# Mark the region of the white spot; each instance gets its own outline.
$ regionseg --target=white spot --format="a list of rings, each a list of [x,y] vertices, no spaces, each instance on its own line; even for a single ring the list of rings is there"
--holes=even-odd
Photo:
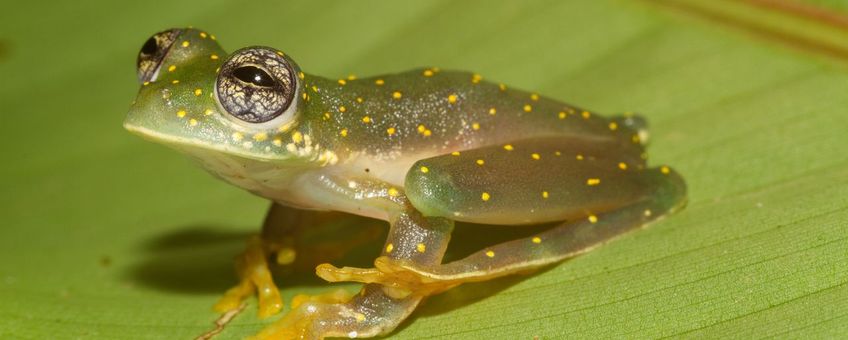
[[[316,306],[312,305],[310,305],[306,307],[307,312],[312,313],[316,312],[317,310]]]
[[[348,337],[351,338],[357,338],[358,334],[356,331],[352,331],[348,333]]]

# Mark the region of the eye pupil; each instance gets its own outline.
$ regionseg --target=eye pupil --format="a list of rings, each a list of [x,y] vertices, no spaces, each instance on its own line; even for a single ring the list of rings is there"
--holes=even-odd
[[[142,47],[140,52],[143,54],[148,55],[152,55],[156,53],[157,51],[158,46],[156,41],[155,38],[151,37],[145,43]]]
[[[277,84],[272,77],[267,73],[261,69],[253,66],[242,66],[234,70],[232,74],[238,79],[244,82],[263,87],[273,87]]]

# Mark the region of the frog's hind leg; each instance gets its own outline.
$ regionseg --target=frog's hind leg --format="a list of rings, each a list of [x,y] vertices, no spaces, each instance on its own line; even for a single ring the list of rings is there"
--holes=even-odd
[[[527,238],[510,241],[481,250],[463,259],[442,265],[423,268],[381,257],[374,263],[378,269],[386,273],[405,272],[413,272],[422,277],[421,281],[453,286],[466,282],[484,281],[493,278],[534,269],[585,253],[628,232],[642,228],[685,206],[685,186],[680,176],[668,167],[661,167],[646,170],[643,180],[651,186],[645,193],[644,198],[626,205],[604,213],[591,213],[582,218],[562,224],[546,231]]]
[[[640,145],[614,138],[602,140],[579,137],[546,137],[515,141],[511,143],[464,151],[457,155],[446,155],[418,161],[409,172],[406,179],[406,194],[414,206],[426,216],[438,216],[466,222],[493,224],[523,224],[568,221],[538,235],[489,247],[456,262],[430,265],[382,256],[375,261],[375,270],[396,282],[403,281],[416,291],[436,293],[464,282],[478,281],[544,266],[582,253],[625,233],[639,228],[682,207],[685,201],[685,185],[681,177],[668,167],[646,169]],[[381,282],[378,275],[343,268],[329,275],[318,274],[330,281],[350,280],[364,282]]]

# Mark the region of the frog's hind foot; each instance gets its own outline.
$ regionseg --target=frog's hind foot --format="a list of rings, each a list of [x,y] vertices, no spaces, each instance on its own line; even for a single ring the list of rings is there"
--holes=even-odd
[[[444,279],[430,273],[426,270],[417,268],[406,261],[394,260],[382,255],[375,260],[375,268],[335,267],[329,264],[322,264],[316,268],[317,275],[328,282],[355,282],[380,284],[387,288],[391,295],[398,298],[405,296],[413,292],[423,296],[427,296],[439,293],[454,287],[461,283],[454,280]]]
[[[238,256],[236,266],[240,281],[235,287],[230,288],[220,300],[215,304],[214,309],[222,313],[238,308],[244,300],[258,291],[259,307],[259,316],[263,318],[271,316],[279,312],[282,308],[282,300],[278,289],[274,282],[266,259],[276,250],[265,244],[259,236],[254,236],[249,239],[247,247],[243,253]]]

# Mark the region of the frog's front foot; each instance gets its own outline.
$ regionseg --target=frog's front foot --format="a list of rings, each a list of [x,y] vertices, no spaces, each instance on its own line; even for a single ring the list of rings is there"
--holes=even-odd
[[[436,294],[457,286],[461,283],[454,280],[444,279],[430,273],[426,270],[415,267],[405,261],[394,260],[382,255],[375,260],[375,268],[335,267],[329,264],[319,265],[316,269],[317,275],[328,282],[351,282],[376,283],[388,288],[392,295],[398,298],[414,293],[424,296]]]
[[[366,285],[359,295],[353,295],[342,289],[315,296],[297,295],[292,302],[292,310],[284,317],[261,331],[252,339],[322,339],[326,337],[372,337],[389,332],[412,311],[421,299],[415,296],[402,299],[394,299],[386,295],[383,288],[377,285]]]
[[[214,306],[215,310],[222,313],[238,308],[242,301],[250,296],[255,292],[258,292],[259,306],[259,316],[263,318],[271,316],[279,312],[283,305],[279,291],[273,280],[267,261],[268,256],[275,250],[264,244],[259,236],[250,237],[246,250],[237,258],[236,266],[240,281],[236,286],[228,290],[222,298]]]

